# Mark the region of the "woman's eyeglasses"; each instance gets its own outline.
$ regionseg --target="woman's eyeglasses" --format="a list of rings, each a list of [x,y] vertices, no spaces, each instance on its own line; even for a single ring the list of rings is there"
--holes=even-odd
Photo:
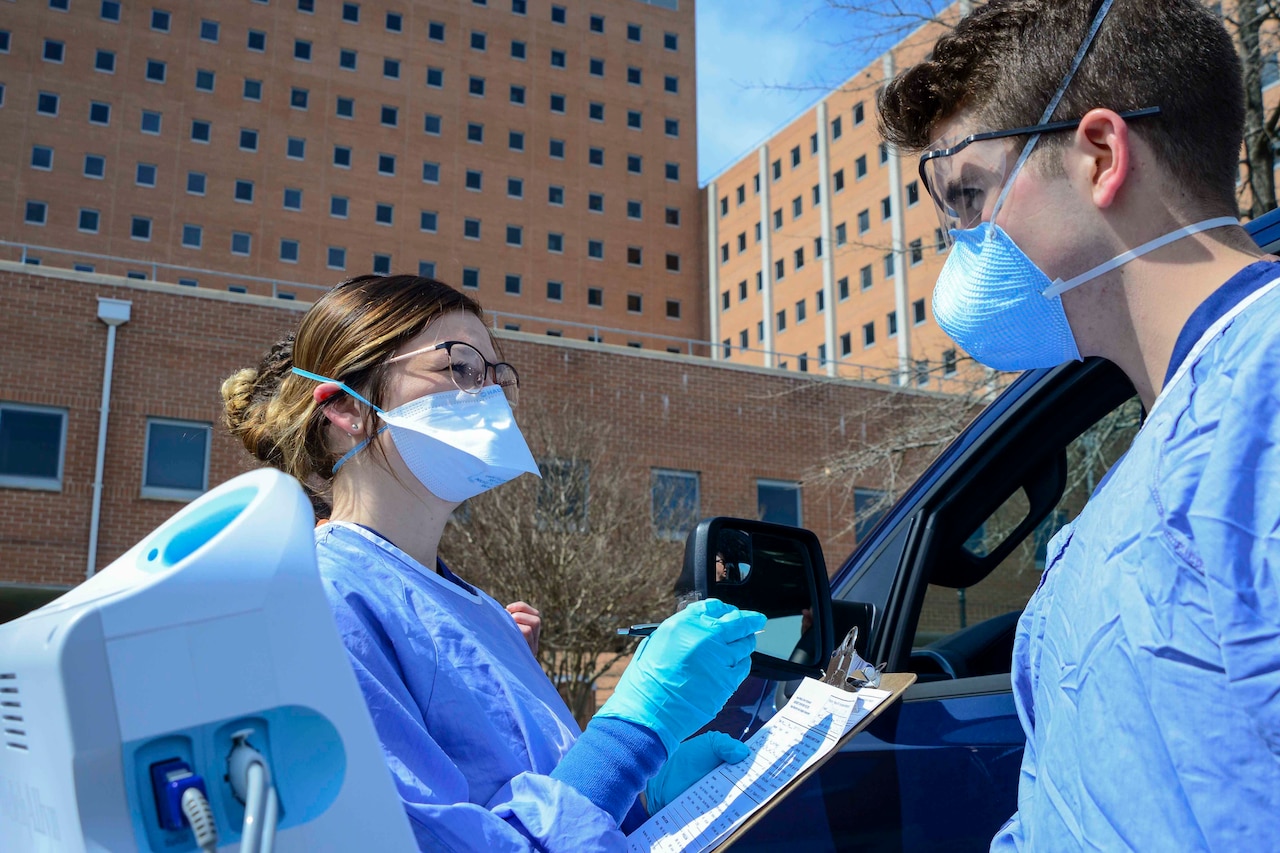
[[[500,386],[511,405],[517,405],[519,380],[517,372],[513,366],[506,362],[490,363],[473,345],[460,341],[446,341],[441,343],[390,358],[387,363],[392,363],[425,353],[444,349],[449,359],[447,369],[456,387],[463,392],[475,394],[483,389],[489,376],[493,377],[493,384]]]

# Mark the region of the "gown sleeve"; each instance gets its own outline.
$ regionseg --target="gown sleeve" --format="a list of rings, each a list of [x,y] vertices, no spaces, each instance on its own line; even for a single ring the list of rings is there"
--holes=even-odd
[[[371,715],[388,764],[420,849],[429,850],[569,853],[575,851],[624,851],[627,843],[613,818],[568,784],[529,771],[517,775],[484,806],[468,802],[468,780],[430,734],[419,705],[409,691],[392,644],[374,609],[363,596],[325,577],[326,594]]]
[[[1208,444],[1203,474],[1192,496],[1186,515],[1192,538],[1190,562],[1203,573],[1230,694],[1225,700],[1250,718],[1272,755],[1280,757],[1280,389],[1280,334],[1264,333],[1263,340],[1236,347],[1234,364],[1214,365],[1215,370],[1234,372],[1230,395],[1219,408],[1220,418]]]

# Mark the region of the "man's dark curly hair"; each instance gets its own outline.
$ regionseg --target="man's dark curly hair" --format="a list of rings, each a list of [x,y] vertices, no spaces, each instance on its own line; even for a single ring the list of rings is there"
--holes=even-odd
[[[1159,106],[1162,114],[1133,121],[1131,131],[1150,146],[1160,163],[1194,201],[1234,214],[1236,180],[1245,119],[1241,63],[1221,19],[1200,0],[1116,0],[1051,120],[1079,118],[1095,107],[1121,111]],[[974,132],[1034,125],[1061,84],[1102,0],[991,0],[961,20],[954,30],[937,41],[930,58],[903,71],[883,88],[878,103],[880,130],[885,139],[903,151],[920,152],[932,143],[938,127],[962,111],[970,111],[979,122]],[[1070,139],[1067,133],[1045,135],[1037,144],[1037,151],[1058,149]],[[1054,174],[1056,159],[1032,156],[1039,168]]]

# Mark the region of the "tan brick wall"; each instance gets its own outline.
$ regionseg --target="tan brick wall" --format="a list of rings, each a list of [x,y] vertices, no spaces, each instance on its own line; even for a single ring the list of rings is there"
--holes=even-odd
[[[99,566],[107,564],[179,508],[179,503],[140,497],[146,418],[156,416],[216,424],[220,415],[219,384],[234,369],[255,363],[267,346],[296,324],[303,304],[89,274],[52,271],[0,261],[0,350],[5,368],[0,374],[0,401],[63,407],[69,412],[63,486],[59,493],[0,487],[0,582],[73,584],[84,576],[107,327],[96,319],[98,296],[132,302],[132,318],[118,329],[105,466]],[[817,380],[782,371],[716,364],[704,359],[516,333],[500,333],[505,356],[520,367],[524,400],[572,400],[584,419],[605,419],[615,426],[618,443],[640,468],[659,467],[700,472],[701,514],[756,517],[756,479],[799,481],[825,456],[861,437],[842,428],[864,406],[888,393],[905,393],[844,381]],[[823,538],[829,568],[834,571],[852,549],[852,539],[838,534],[848,523],[840,496],[806,484],[802,488],[803,524]],[[210,462],[210,485],[248,469],[250,460],[238,444],[215,427]]]

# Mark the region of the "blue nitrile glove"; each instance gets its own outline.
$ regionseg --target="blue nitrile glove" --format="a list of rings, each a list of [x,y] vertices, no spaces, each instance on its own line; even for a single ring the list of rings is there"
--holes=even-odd
[[[647,807],[650,814],[654,814],[706,775],[723,763],[737,763],[751,755],[748,746],[723,732],[708,732],[681,743],[659,772],[649,780],[646,790]]]
[[[617,684],[615,691],[596,716],[624,719],[653,731],[661,740],[669,757],[681,742],[711,720],[750,672],[750,656],[756,645],[755,633],[763,629],[767,621],[763,614],[738,609],[714,598],[694,603],[666,620],[640,646]]]

